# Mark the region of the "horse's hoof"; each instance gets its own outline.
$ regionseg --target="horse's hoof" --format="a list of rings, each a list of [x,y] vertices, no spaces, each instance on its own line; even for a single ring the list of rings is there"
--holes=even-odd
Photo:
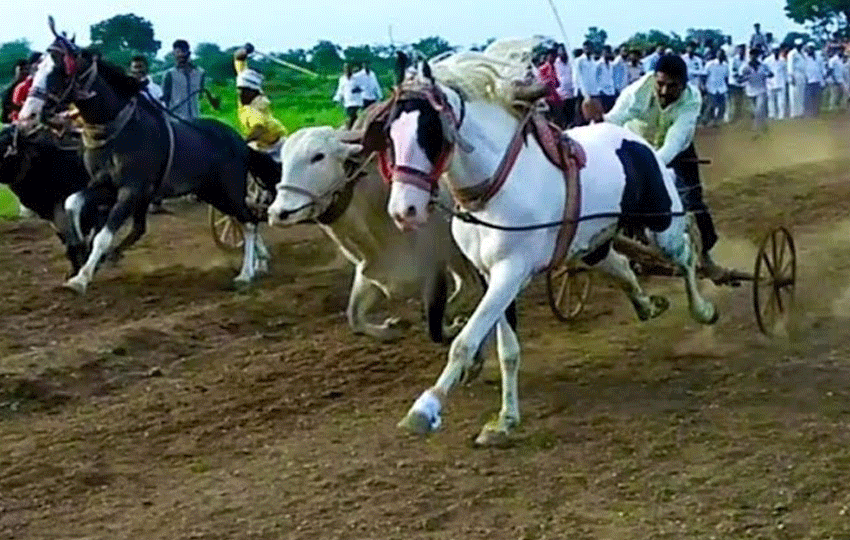
[[[407,431],[412,434],[419,436],[426,436],[431,434],[437,429],[431,419],[426,415],[420,412],[411,410],[398,424],[398,427]]]
[[[653,295],[649,297],[653,307],[651,318],[656,318],[662,315],[668,310],[670,306],[670,302],[666,297]]]
[[[63,288],[74,292],[80,295],[82,295],[86,293],[87,286],[84,281],[74,278],[70,278],[63,284]]]
[[[481,432],[474,441],[475,446],[482,447],[487,447],[504,448],[512,445],[513,441],[508,431],[489,425],[484,426]]]
[[[234,290],[238,292],[244,292],[250,289],[252,285],[252,281],[245,279],[238,278],[233,280],[233,284]]]
[[[712,316],[708,318],[707,322],[704,324],[709,325],[713,325],[717,323],[719,319],[720,315],[719,310],[715,307],[717,306],[712,306],[712,310],[713,312]]]

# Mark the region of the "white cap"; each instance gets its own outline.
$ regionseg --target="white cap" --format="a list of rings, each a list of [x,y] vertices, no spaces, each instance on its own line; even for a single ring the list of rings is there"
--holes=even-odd
[[[796,44],[794,45],[802,45],[803,43],[803,39],[801,38],[796,38],[794,43]]]
[[[263,80],[263,75],[256,71],[251,69],[246,69],[237,74],[236,85],[237,88],[249,88],[257,91],[261,91],[261,87]]]

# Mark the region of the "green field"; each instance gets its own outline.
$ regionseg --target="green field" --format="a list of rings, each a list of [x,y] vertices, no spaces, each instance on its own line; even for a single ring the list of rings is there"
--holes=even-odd
[[[5,186],[0,186],[0,217],[17,217],[19,213],[18,201],[12,192]]]

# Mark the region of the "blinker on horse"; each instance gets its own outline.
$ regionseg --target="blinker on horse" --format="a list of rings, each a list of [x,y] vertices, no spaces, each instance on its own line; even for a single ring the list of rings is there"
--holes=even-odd
[[[50,18],[51,29],[56,37],[35,76],[33,87],[21,113],[23,123],[35,123],[48,104],[57,109],[74,103],[84,124],[84,163],[91,177],[91,186],[108,186],[115,192],[115,203],[111,206],[106,223],[94,237],[90,256],[77,274],[66,282],[66,287],[81,293],[88,287],[103,256],[108,252],[118,230],[131,217],[134,227],[115,249],[119,253],[137,241],[145,232],[148,204],[154,197],[169,198],[193,193],[225,214],[235,217],[245,228],[243,266],[236,280],[237,284],[250,283],[256,275],[268,270],[269,253],[257,231],[258,218],[246,204],[247,176],[252,161],[250,150],[235,130],[222,122],[210,119],[174,122],[140,94],[140,83],[117,68],[81,50],[66,38],[56,33]],[[81,205],[69,198],[68,208],[76,212]]]

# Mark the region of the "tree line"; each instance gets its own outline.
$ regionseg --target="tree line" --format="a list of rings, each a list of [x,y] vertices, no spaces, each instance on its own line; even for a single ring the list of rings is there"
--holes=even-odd
[[[390,44],[359,45],[343,47],[328,40],[321,40],[309,49],[301,48],[275,53],[279,58],[305,67],[325,76],[334,76],[340,72],[344,62],[370,62],[376,72],[391,72],[395,50],[416,51],[427,58],[458,49],[440,36],[429,36],[414,43],[401,46]],[[120,14],[94,24],[90,28],[91,46],[104,58],[119,65],[127,65],[132,56],[142,54],[149,58],[152,72],[161,70],[172,64],[170,51],[162,60],[155,57],[164,44],[155,39],[153,23],[134,14]],[[808,25],[811,33],[790,33],[779,43],[790,44],[797,38],[825,41],[831,37],[850,38],[850,0],[787,0],[785,12],[795,22]],[[719,29],[688,29],[684,35],[654,29],[636,33],[623,43],[611,44],[646,50],[659,45],[681,51],[688,41],[721,44],[725,35]],[[235,75],[232,63],[232,54],[240,44],[224,48],[214,43],[194,43],[194,61],[205,70],[212,82],[223,84],[231,82]],[[15,61],[28,57],[32,50],[31,44],[25,39],[0,44],[0,80],[11,80]],[[285,86],[296,85],[303,76],[262,59],[255,63],[264,73],[267,81],[276,81]],[[584,38],[599,47],[607,44],[608,33],[599,27],[590,27]],[[491,38],[483,43],[473,46],[472,50],[482,50],[495,39]]]

